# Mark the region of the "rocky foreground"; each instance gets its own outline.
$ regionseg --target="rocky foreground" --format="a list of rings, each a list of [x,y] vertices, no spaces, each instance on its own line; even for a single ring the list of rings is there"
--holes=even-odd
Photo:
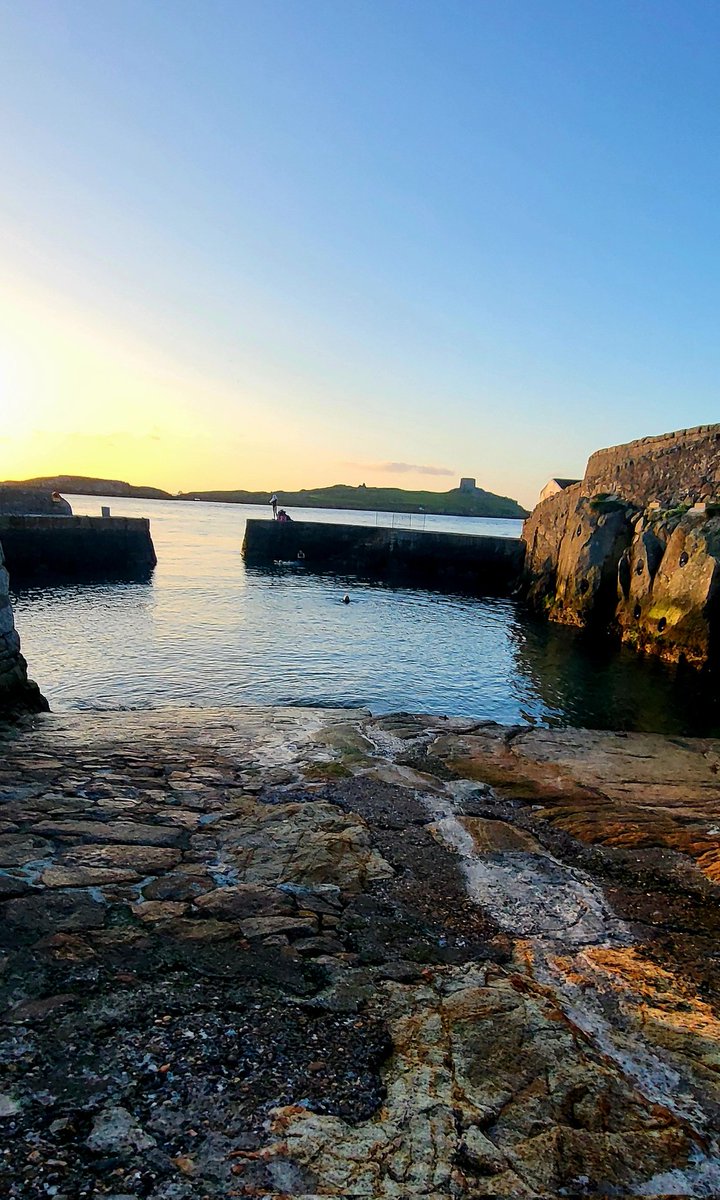
[[[460,720],[301,709],[234,709],[44,716],[0,736],[0,1021],[0,1195],[13,1199],[216,1200],[234,1197],[716,1196],[720,1194],[720,909],[720,742],[578,731],[543,731]]]

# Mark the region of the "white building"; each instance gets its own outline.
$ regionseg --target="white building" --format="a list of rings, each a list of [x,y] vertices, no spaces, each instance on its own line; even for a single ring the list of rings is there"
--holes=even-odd
[[[540,502],[555,494],[580,481],[576,479],[556,478],[551,478],[540,492],[539,501]]]

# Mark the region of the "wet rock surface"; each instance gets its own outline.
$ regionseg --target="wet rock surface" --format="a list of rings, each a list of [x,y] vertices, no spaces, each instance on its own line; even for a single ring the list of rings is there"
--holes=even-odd
[[[0,1194],[13,1199],[199,1200],[232,1197],[714,1196],[720,1193],[720,974],[718,896],[720,849],[719,745],[710,741],[503,728],[486,723],[400,715],[375,719],[361,711],[239,709],[108,713],[42,717],[0,735]]]

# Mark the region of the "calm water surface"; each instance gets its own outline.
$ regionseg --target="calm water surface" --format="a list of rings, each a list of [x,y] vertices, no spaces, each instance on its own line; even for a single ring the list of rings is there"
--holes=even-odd
[[[26,590],[14,595],[16,622],[32,672],[54,709],[180,705],[279,704],[363,705],[377,712],[405,710],[489,718],[508,723],[521,721],[720,735],[720,703],[716,689],[691,674],[679,678],[664,667],[606,647],[591,651],[576,632],[533,622],[515,602],[376,586],[346,577],[316,576],[293,564],[268,570],[246,569],[240,553],[246,518],[266,516],[259,507],[70,497],[75,513],[99,514],[101,503],[109,504],[113,515],[149,515],[159,563],[150,584],[114,583]],[[428,517],[424,528],[518,536],[521,522]],[[296,519],[392,524],[409,520],[388,514],[292,509]],[[353,603],[340,603],[346,589]]]

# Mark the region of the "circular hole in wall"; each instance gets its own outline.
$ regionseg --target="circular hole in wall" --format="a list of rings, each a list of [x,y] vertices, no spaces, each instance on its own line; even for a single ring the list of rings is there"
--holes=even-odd
[[[661,617],[658,621],[658,632],[661,633],[665,630],[667,622],[666,617]]]
[[[640,604],[636,604],[633,610],[633,615],[635,619],[639,619],[641,612],[641,608]]]
[[[588,579],[582,579],[579,584],[578,587],[580,594],[585,594],[589,589],[590,585]]]
[[[679,561],[679,566],[684,567],[689,560],[689,556],[687,552],[683,551],[680,556]]]

